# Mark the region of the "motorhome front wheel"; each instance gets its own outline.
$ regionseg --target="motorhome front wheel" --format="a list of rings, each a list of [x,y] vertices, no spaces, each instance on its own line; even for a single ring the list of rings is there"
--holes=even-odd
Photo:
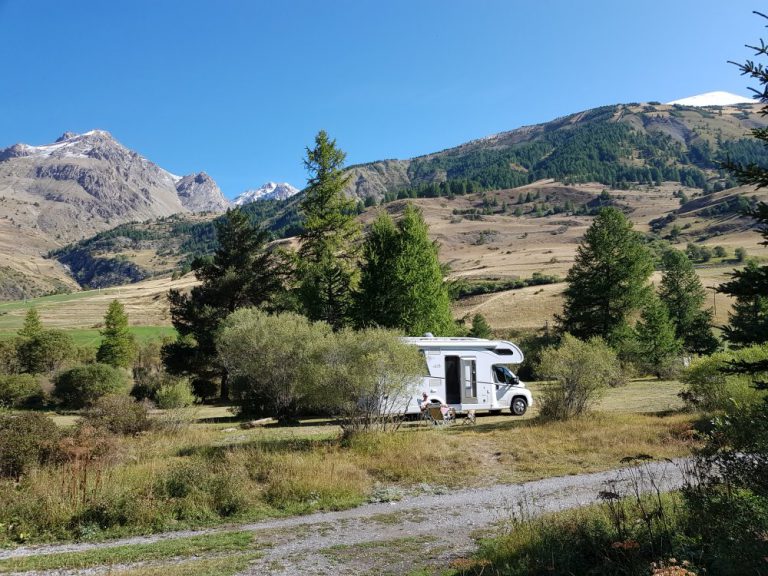
[[[524,415],[527,409],[527,402],[524,398],[520,397],[515,397],[511,403],[510,410],[513,415],[520,416]]]

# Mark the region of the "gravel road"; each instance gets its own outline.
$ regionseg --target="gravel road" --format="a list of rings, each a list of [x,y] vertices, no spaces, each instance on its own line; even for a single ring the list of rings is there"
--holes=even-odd
[[[552,478],[512,485],[497,485],[481,488],[425,492],[392,502],[369,504],[345,511],[318,513],[227,528],[254,532],[256,541],[262,543],[262,557],[252,563],[243,575],[405,574],[422,567],[447,567],[451,560],[470,554],[475,549],[477,536],[503,530],[504,522],[514,517],[529,516],[583,506],[597,501],[599,492],[610,486],[615,491],[629,490],[628,482],[638,481],[642,491],[675,489],[683,485],[683,471],[686,460],[646,462],[640,466],[604,472]],[[144,543],[215,532],[219,530],[177,532],[98,543],[85,543],[21,548],[0,551],[0,559]],[[106,573],[106,568],[78,572],[92,574]],[[72,574],[76,572],[56,571],[46,574]]]

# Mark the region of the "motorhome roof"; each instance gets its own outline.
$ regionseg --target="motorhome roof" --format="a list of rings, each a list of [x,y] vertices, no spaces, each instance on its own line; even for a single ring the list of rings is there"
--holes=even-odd
[[[512,343],[504,341],[483,339],[482,338],[460,337],[406,337],[402,339],[407,343],[425,347],[458,348],[475,348],[494,349],[498,347],[503,347],[514,346]]]

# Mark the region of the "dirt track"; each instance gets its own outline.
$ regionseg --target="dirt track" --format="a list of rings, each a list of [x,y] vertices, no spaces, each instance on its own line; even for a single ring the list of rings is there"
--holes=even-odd
[[[642,490],[653,490],[655,485],[666,492],[682,485],[684,461],[646,463],[638,468],[546,479],[517,485],[499,485],[478,489],[468,489],[442,493],[425,493],[393,502],[370,504],[346,511],[322,513],[239,526],[238,530],[252,531],[264,554],[241,574],[257,575],[345,574],[408,574],[420,568],[429,569],[447,568],[452,560],[473,553],[478,536],[504,529],[504,523],[514,517],[529,516],[583,506],[597,501],[599,492],[611,481],[619,480],[619,487],[626,484],[630,477],[641,478]],[[215,532],[216,531],[180,532],[107,542],[23,548],[0,552],[0,559],[135,544]],[[113,566],[86,570],[46,572],[48,574],[100,574],[117,568]]]

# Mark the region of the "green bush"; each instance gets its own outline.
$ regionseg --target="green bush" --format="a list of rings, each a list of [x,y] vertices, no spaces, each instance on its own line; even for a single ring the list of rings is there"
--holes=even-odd
[[[20,365],[23,371],[35,374],[51,373],[58,370],[76,357],[77,349],[71,337],[67,334],[59,330],[45,330],[29,338],[23,339],[19,342],[17,350]]]
[[[12,407],[19,407],[35,405],[42,402],[44,395],[40,383],[36,377],[30,374],[12,374],[10,375],[0,375],[0,403]]]
[[[18,343],[19,345],[18,339],[0,339],[0,374],[15,374],[21,371],[17,351]]]
[[[52,419],[43,414],[35,413],[14,414],[6,412],[0,412],[0,476],[12,477],[17,478],[27,472],[33,467],[42,463],[50,457],[52,453],[58,438],[58,429]]]
[[[593,338],[585,342],[566,333],[559,346],[546,347],[541,353],[537,373],[556,382],[547,385],[540,396],[540,414],[545,418],[563,420],[586,413],[599,398],[607,387],[623,379],[621,365],[615,352],[600,338]]]
[[[702,410],[714,410],[727,409],[734,405],[751,404],[757,400],[760,396],[753,386],[755,375],[728,373],[725,369],[734,362],[752,362],[764,360],[768,360],[768,345],[756,345],[744,349],[717,353],[694,361],[690,367],[685,370],[681,378],[686,387],[682,394],[683,398],[691,405]]]
[[[162,409],[170,409],[183,408],[189,406],[194,403],[195,398],[188,380],[186,379],[168,379],[155,391],[155,401],[158,407]]]
[[[123,372],[108,365],[95,363],[88,365],[76,367],[59,374],[55,379],[54,394],[61,402],[65,406],[73,408],[80,408],[91,405],[99,398],[106,395],[127,392],[127,379]]]
[[[332,335],[330,326],[324,323],[312,323],[306,317],[290,313],[271,316],[259,310],[251,308],[236,311],[223,322],[217,342],[220,361],[227,369],[232,378],[232,390],[234,399],[243,414],[275,416],[284,422],[295,419],[300,408],[305,407],[317,387],[318,369],[317,352]]]
[[[358,331],[344,330],[332,334],[312,369],[317,377],[314,404],[337,418],[345,436],[371,430],[386,430],[397,426],[408,403],[415,393],[415,386],[424,372],[424,357],[417,348],[402,341],[396,332],[381,328],[372,328]]]
[[[149,418],[148,408],[144,402],[139,402],[130,396],[122,394],[111,394],[96,399],[83,417],[84,422],[96,428],[101,428],[113,433],[129,435],[136,434],[150,429],[152,424]]]

